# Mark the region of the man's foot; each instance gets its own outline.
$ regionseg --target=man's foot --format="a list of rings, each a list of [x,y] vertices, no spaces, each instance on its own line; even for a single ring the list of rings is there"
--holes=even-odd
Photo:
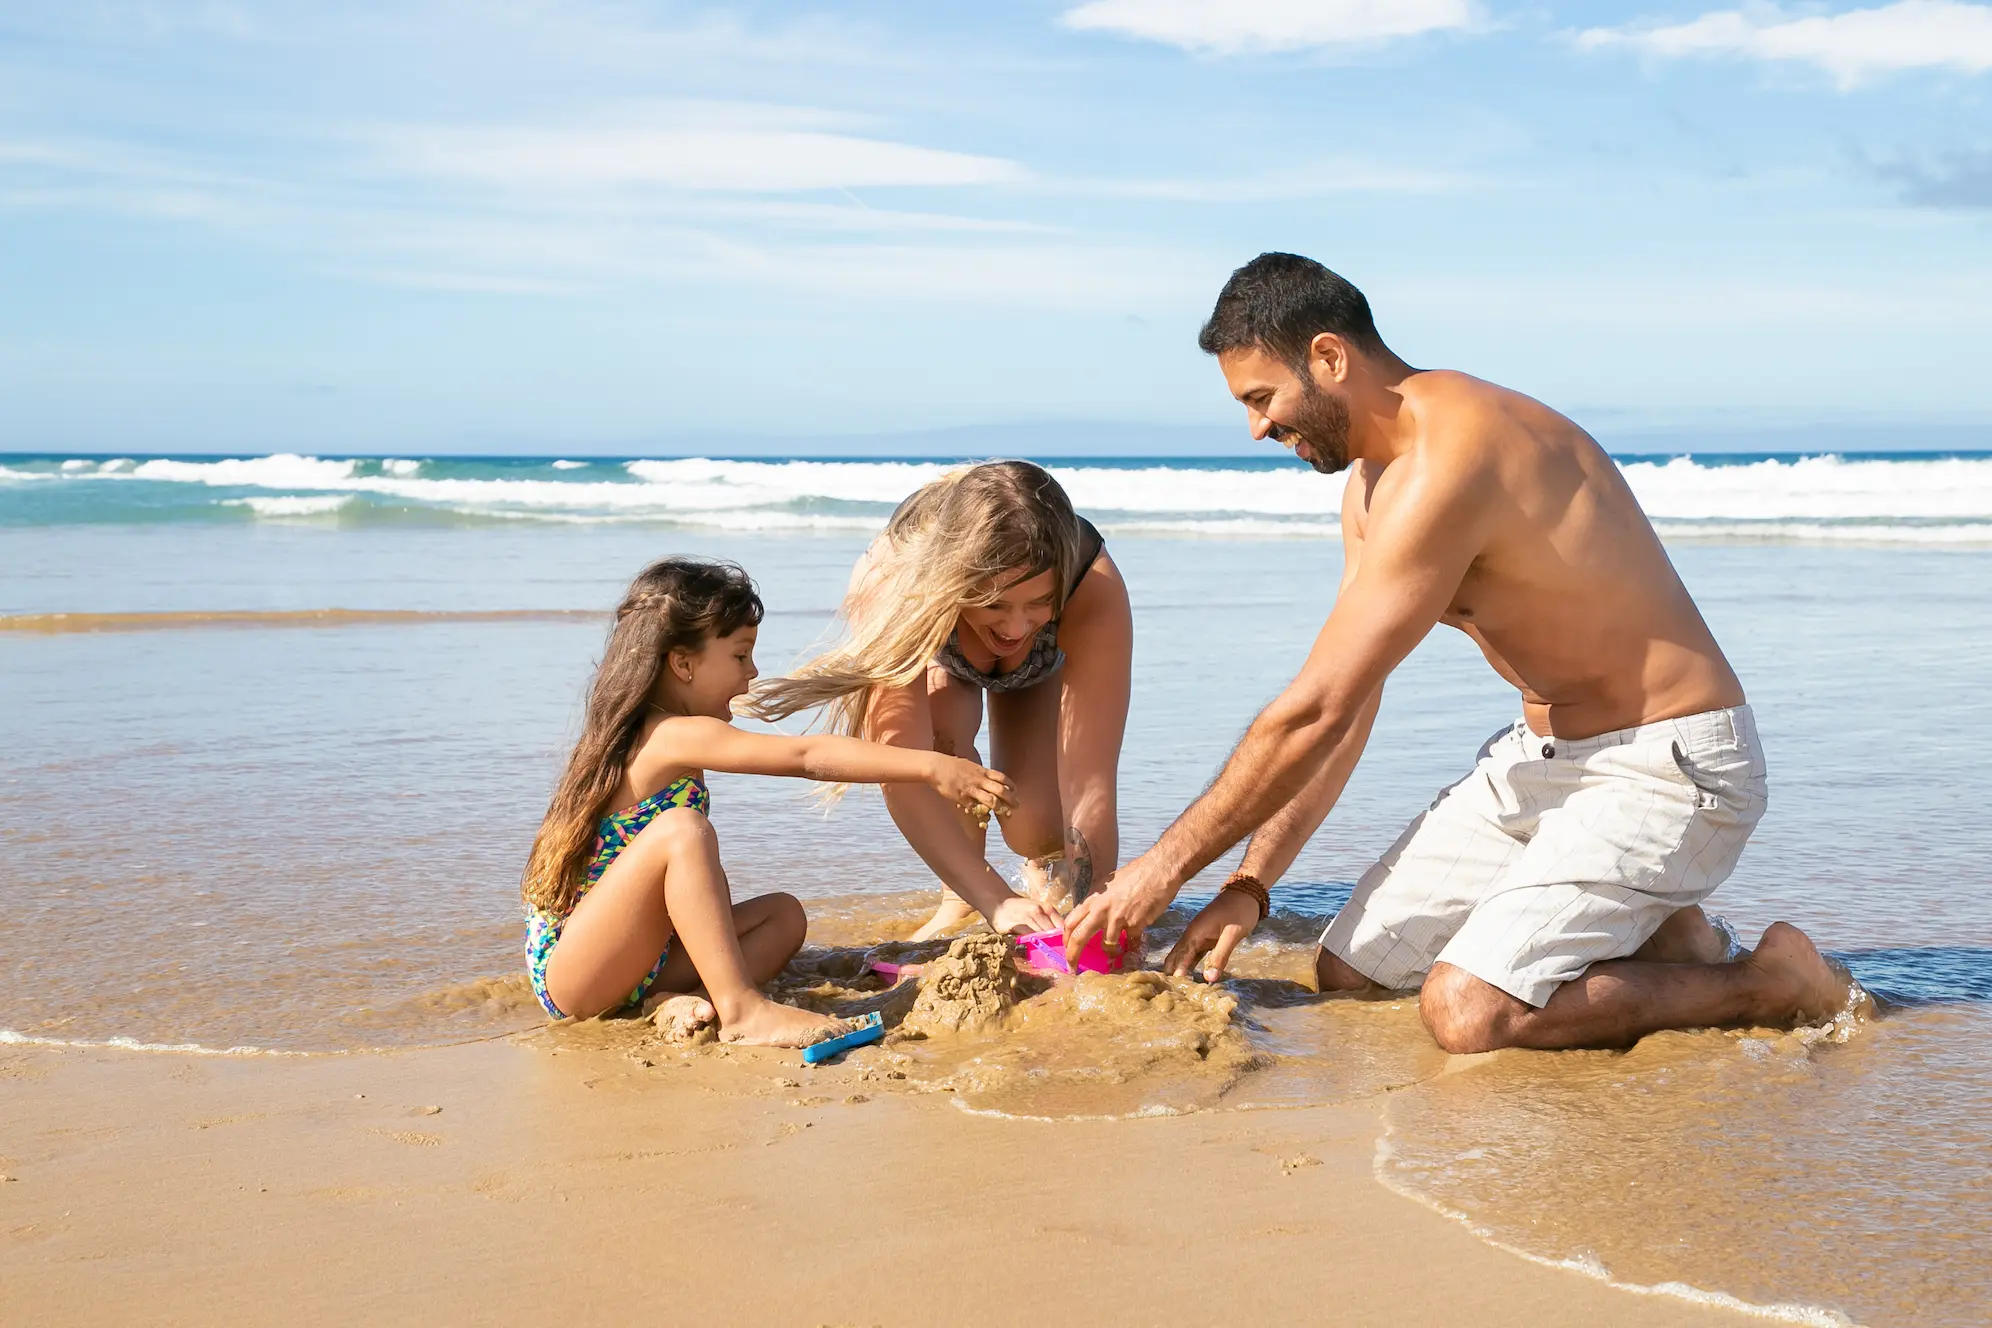
[[[669,996],[658,1004],[649,1016],[668,1042],[690,1042],[698,1039],[698,1035],[715,1024],[717,1017],[712,1004],[702,997],[686,994]]]
[[[1768,990],[1764,1009],[1773,1019],[1799,1024],[1822,1023],[1836,1017],[1846,1006],[1849,990],[1846,982],[1799,928],[1779,921],[1767,928],[1756,950],[1742,961],[1757,970],[1765,978]]]
[[[852,1030],[854,1025],[848,1020],[817,1014],[757,996],[732,1018],[720,1021],[720,1041],[744,1045],[801,1048]]]
[[[1700,907],[1691,905],[1676,912],[1666,919],[1643,946],[1630,957],[1643,961],[1663,963],[1690,963],[1707,965],[1721,963],[1729,958],[1727,938],[1715,927]]]
[[[945,934],[957,928],[976,916],[974,909],[961,899],[950,893],[945,895],[942,902],[932,917],[906,939],[913,941],[925,941]]]

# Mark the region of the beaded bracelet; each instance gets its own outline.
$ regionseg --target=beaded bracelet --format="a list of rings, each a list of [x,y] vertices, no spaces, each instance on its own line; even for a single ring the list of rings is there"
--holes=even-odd
[[[1236,872],[1221,887],[1220,892],[1231,891],[1245,894],[1257,904],[1259,913],[1258,921],[1263,922],[1270,912],[1270,901],[1268,888],[1252,875],[1242,872]]]

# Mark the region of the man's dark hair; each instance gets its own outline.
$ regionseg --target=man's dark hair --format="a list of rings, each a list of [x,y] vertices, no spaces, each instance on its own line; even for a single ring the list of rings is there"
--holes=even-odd
[[[1357,287],[1316,261],[1294,254],[1268,251],[1234,271],[1222,289],[1212,313],[1198,335],[1200,349],[1214,355],[1236,350],[1262,349],[1299,371],[1304,369],[1313,337],[1322,332],[1338,334],[1367,355],[1388,353],[1375,326],[1368,301]]]

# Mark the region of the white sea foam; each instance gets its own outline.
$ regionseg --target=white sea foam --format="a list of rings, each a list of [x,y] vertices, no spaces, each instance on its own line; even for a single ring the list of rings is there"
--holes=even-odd
[[[763,532],[874,530],[905,495],[949,470],[947,463],[910,461],[636,460],[613,468],[566,461],[525,465],[495,476],[486,465],[467,475],[460,462],[395,459],[380,463],[281,454],[224,460],[113,460],[75,471],[0,469],[0,479],[53,478],[79,483],[119,480],[259,490],[247,503],[261,515],[315,515],[329,510],[330,495],[366,495],[370,503],[439,510],[468,516],[582,522],[648,521]],[[1623,473],[1657,526],[1670,538],[1755,539],[1938,545],[1992,545],[1992,458],[1876,460],[1820,456],[1723,465],[1688,459],[1627,462]],[[1110,532],[1245,537],[1335,538],[1344,478],[1320,476],[1299,467],[1255,468],[1157,463],[1122,467],[1054,463],[1051,467],[1078,507]]]
[[[324,460],[292,454],[276,454],[258,458],[199,461],[156,459],[137,464],[130,472],[134,479],[205,484],[214,487],[254,487],[288,489],[346,488],[360,464],[354,460]],[[107,462],[102,471],[107,474],[115,463]]]
[[[1767,1304],[1752,1302],[1721,1292],[1672,1281],[1653,1284],[1632,1283],[1617,1279],[1594,1254],[1561,1259],[1539,1255],[1498,1239],[1491,1231],[1468,1216],[1393,1178],[1389,1166],[1396,1153],[1391,1139],[1395,1129],[1386,1121],[1385,1132],[1375,1146],[1372,1167],[1374,1178],[1385,1188],[1462,1225],[1488,1245],[1532,1263],[1589,1277],[1622,1291],[1640,1295],[1665,1297],[1723,1309],[1752,1318],[1816,1328],[1859,1328],[1855,1321],[1838,1311],[1822,1307],[1792,1303]]]
[[[334,514],[354,501],[355,495],[306,495],[302,496],[262,496],[225,500],[224,505],[249,507],[260,518],[304,518]]]
[[[11,1029],[0,1029],[0,1045],[111,1049],[127,1051],[189,1055],[238,1057],[251,1056],[289,1057],[340,1053],[318,1053],[244,1046],[220,1048],[188,1043],[178,1044],[146,1043],[127,1037],[92,1040],[61,1039],[23,1034]]]

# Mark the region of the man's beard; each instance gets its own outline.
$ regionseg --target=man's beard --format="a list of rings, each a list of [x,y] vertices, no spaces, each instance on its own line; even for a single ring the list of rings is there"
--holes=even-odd
[[[1303,459],[1320,474],[1337,474],[1349,465],[1348,447],[1351,419],[1346,402],[1323,391],[1310,378],[1302,377],[1303,390],[1294,425],[1272,425],[1268,433],[1276,442],[1295,448],[1305,442],[1309,454]]]

